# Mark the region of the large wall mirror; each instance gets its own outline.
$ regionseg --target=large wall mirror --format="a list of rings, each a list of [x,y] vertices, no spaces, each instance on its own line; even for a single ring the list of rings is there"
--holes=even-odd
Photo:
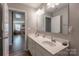
[[[46,24],[45,28],[46,26],[45,31],[47,32],[60,33],[61,33],[62,29],[61,30],[62,25],[61,27],[62,23],[61,20],[62,22],[61,17],[59,14],[58,16],[52,17],[46,17],[45,20],[45,26]]]
[[[47,32],[55,33],[64,34],[68,34],[68,26],[69,28],[68,24],[69,26],[68,13],[68,4],[67,3],[63,4],[65,3],[61,4],[61,2],[59,5],[53,8],[51,8],[45,9],[45,10],[44,14],[39,15],[38,19],[37,20],[37,26],[38,24],[37,29],[38,31]]]

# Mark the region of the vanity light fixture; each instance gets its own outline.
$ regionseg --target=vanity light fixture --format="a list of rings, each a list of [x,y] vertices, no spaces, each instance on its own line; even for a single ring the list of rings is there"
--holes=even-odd
[[[39,9],[36,11],[37,12],[35,13],[39,15],[44,14],[44,10],[43,9]]]

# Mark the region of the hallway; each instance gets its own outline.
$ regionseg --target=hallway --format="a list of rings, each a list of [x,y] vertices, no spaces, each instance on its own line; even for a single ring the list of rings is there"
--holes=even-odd
[[[14,35],[13,38],[13,44],[14,45],[10,46],[10,51],[9,49],[10,53],[9,52],[10,56],[30,56],[30,53],[29,52],[24,50],[24,45],[25,47],[24,43],[25,45],[24,41],[25,43],[25,39],[24,35]]]

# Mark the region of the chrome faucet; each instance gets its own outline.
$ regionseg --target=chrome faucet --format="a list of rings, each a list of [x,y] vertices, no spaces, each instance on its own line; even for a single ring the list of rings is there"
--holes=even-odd
[[[38,32],[35,32],[35,35],[36,37],[40,35],[39,34]]]
[[[56,43],[56,39],[55,41],[54,36],[51,35],[51,41],[55,43]]]

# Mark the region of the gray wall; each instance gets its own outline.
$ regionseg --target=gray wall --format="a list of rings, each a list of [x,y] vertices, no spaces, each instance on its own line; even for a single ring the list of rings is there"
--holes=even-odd
[[[72,48],[76,48],[77,50],[77,55],[79,55],[79,3],[73,3],[69,5],[70,11],[69,10],[70,14],[69,16],[70,18],[70,26],[72,26],[71,39],[71,46]]]

